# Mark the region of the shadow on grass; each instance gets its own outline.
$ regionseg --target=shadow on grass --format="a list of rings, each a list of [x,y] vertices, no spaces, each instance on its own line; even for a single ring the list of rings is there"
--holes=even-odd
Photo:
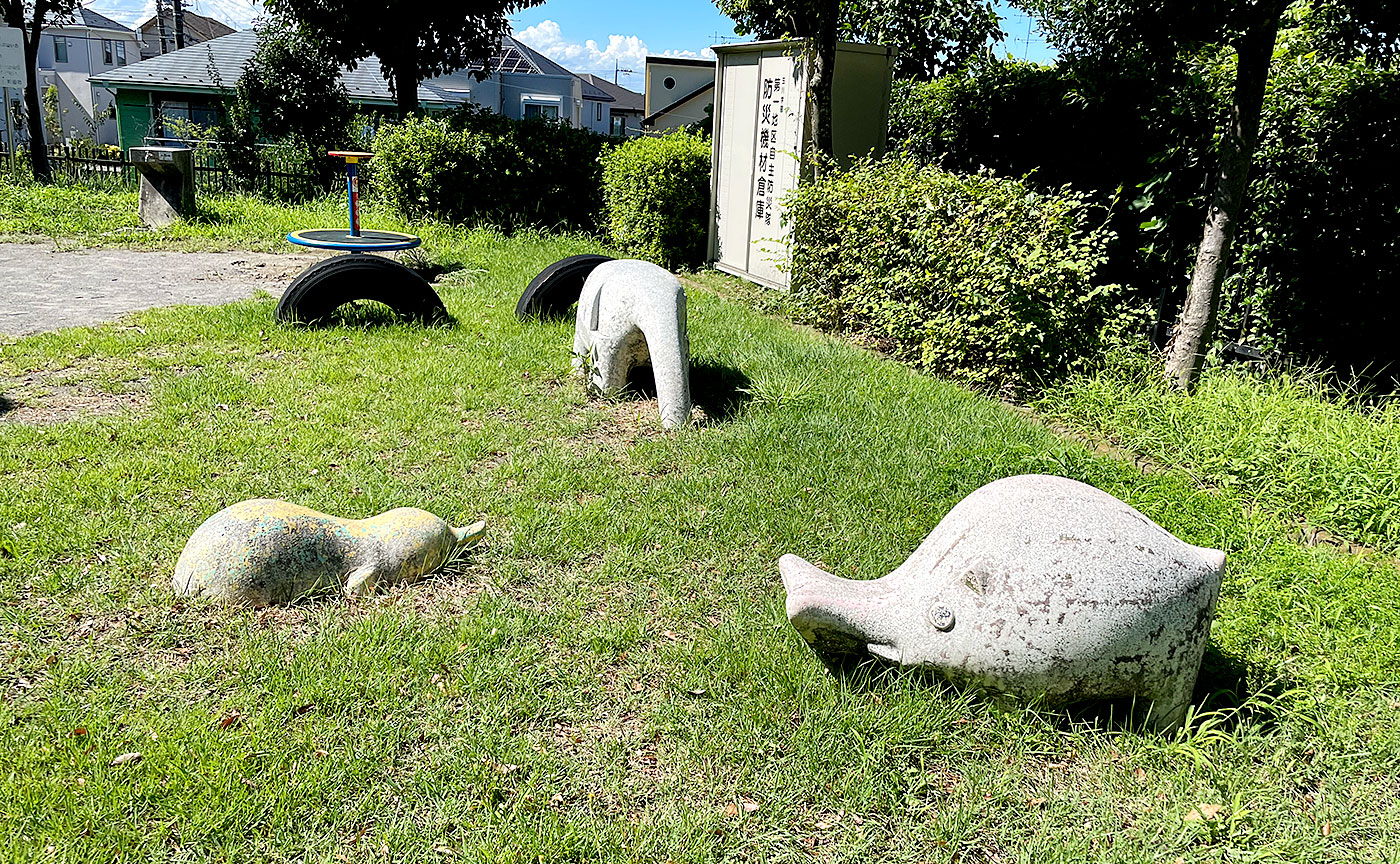
[[[357,299],[349,301],[336,308],[327,316],[312,321],[296,322],[295,327],[317,330],[340,328],[349,328],[365,330],[394,327],[433,328],[453,326],[456,321],[450,315],[446,318],[426,323],[395,311],[392,307],[374,300]]]
[[[742,371],[707,358],[691,358],[689,368],[691,396],[693,404],[703,410],[709,424],[723,422],[737,415],[749,400],[750,380]],[[639,366],[629,372],[626,393],[638,399],[651,399],[657,396],[653,370],[650,366]]]
[[[21,405],[3,394],[0,394],[0,419],[2,419]]]
[[[1273,727],[1277,720],[1279,698],[1295,685],[1271,669],[1254,666],[1209,644],[1194,689],[1191,703],[1193,716],[1212,715],[1211,728],[1230,735],[1246,722],[1258,727]],[[1150,707],[1130,697],[1079,701],[1066,706],[1052,708],[1012,696],[971,688],[991,711],[1033,710],[1062,728],[1087,726],[1102,731],[1149,732]],[[952,682],[931,667],[904,667],[866,654],[849,652],[818,655],[830,673],[855,692],[875,692],[897,680],[953,696],[969,689]]]

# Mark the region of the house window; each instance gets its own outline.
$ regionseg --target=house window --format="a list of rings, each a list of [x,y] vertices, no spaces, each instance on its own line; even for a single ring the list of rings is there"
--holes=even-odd
[[[55,63],[68,63],[68,42],[66,37],[56,36],[53,37],[54,43],[54,47]]]
[[[611,117],[611,134],[615,136],[621,136],[625,134],[625,117],[621,115],[615,115]]]
[[[596,115],[595,120],[601,122],[603,119],[603,107],[602,103],[596,103]]]
[[[104,65],[113,65],[114,60],[113,49],[113,40],[103,40],[103,49]]]
[[[672,77],[669,76],[664,79],[662,83],[664,88],[669,90],[675,88],[676,84],[676,80]]]
[[[121,66],[126,64],[126,43],[119,41],[115,43],[117,65]]]
[[[539,118],[560,119],[560,102],[558,98],[545,95],[526,94],[521,97],[522,105],[522,117],[526,119]]]

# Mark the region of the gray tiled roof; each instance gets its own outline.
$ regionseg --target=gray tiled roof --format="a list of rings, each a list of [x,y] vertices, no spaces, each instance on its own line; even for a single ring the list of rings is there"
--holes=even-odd
[[[110,87],[166,87],[210,91],[233,88],[256,49],[256,34],[252,31],[241,31],[90,77],[93,83]],[[352,101],[394,103],[378,59],[371,56],[358,62],[355,69],[343,69],[341,79]],[[497,57],[511,60],[502,71],[523,74],[573,75],[568,70],[507,36]],[[419,102],[434,104],[456,104],[464,101],[463,94],[448,91],[436,83],[437,79],[428,79],[419,85]],[[613,97],[586,81],[582,81],[583,98],[611,102]]]
[[[575,74],[543,54],[508,35],[503,40],[503,45],[507,42],[519,49],[531,62],[534,66],[534,71],[540,74],[563,75]],[[585,100],[607,102],[615,101],[611,95],[597,87],[581,76],[577,76],[582,82],[582,96]]]
[[[86,7],[80,7],[68,22],[72,24],[80,24],[88,27],[113,30],[134,34],[131,29]]]
[[[256,49],[256,34],[251,31],[241,31],[90,77],[93,83],[111,87],[167,87],[211,91],[233,88]],[[354,70],[343,70],[341,79],[352,101],[394,102],[377,58],[372,56],[359,62]],[[426,103],[457,103],[463,101],[461,96],[451,95],[426,80],[419,87],[419,101]]]
[[[611,109],[615,112],[621,110],[631,110],[640,113],[644,111],[645,99],[644,94],[629,90],[606,79],[596,75],[586,73],[579,76],[586,82],[612,96],[615,101]]]

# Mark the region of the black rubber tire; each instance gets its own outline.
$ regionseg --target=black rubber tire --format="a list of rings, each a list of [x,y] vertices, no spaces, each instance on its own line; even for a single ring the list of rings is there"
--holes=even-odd
[[[593,254],[583,254],[565,258],[548,266],[530,282],[517,304],[516,315],[522,319],[536,318],[555,319],[567,317],[570,307],[577,303],[588,275],[600,264],[614,259],[608,256]]]
[[[280,321],[303,323],[323,322],[340,306],[356,300],[368,300],[384,304],[405,318],[425,323],[433,323],[450,320],[445,305],[427,281],[416,273],[395,261],[372,254],[350,253],[318,261],[307,268],[287,288],[277,306],[275,316]]]

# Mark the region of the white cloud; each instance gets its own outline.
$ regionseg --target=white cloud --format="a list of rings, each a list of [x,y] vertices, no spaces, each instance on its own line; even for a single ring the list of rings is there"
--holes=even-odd
[[[563,34],[557,22],[547,19],[513,34],[522,42],[576,73],[590,73],[609,78],[613,75],[615,66],[632,70],[640,76],[645,67],[645,58],[649,52],[646,44],[639,36],[609,35],[606,47],[593,40],[586,40],[581,43],[569,41]],[[667,51],[662,56],[713,59],[714,55],[707,47],[699,51]],[[619,78],[620,83],[628,84],[628,78]],[[632,82],[641,82],[638,76]]]
[[[249,29],[253,19],[262,12],[262,4],[256,0],[185,0],[184,9],[221,21],[237,30]],[[155,11],[155,0],[95,0],[85,5],[95,11],[129,27],[134,27],[152,17]]]

